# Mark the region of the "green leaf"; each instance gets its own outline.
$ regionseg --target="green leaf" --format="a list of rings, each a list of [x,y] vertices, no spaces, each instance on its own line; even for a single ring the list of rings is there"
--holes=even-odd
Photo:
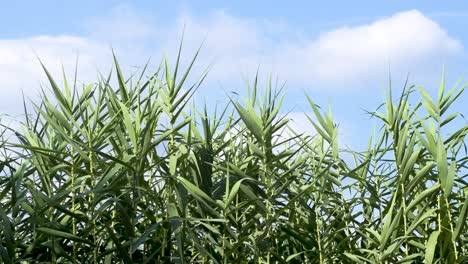
[[[434,255],[436,248],[438,239],[440,232],[441,231],[433,231],[430,236],[426,244],[425,261],[426,264],[432,264],[433,262]]]
[[[3,235],[0,232],[0,237],[3,237],[3,239],[6,244],[7,255],[12,258],[15,254],[15,249],[16,243],[14,233],[12,226],[12,224],[10,221],[3,208],[0,208],[0,218],[2,223],[0,231],[2,231]],[[9,258],[4,258],[7,259]]]
[[[115,54],[113,50],[113,57],[116,70],[118,79],[119,87],[119,91],[123,102],[127,102],[129,98],[128,99],[128,94],[125,80],[121,70]]]
[[[13,264],[13,263],[9,255],[8,254],[7,250],[4,248],[2,244],[0,244],[0,256],[3,261],[3,263],[8,264]]]
[[[238,103],[235,103],[234,105],[244,123],[257,140],[259,143],[263,144],[263,137],[262,132],[263,130],[257,119],[255,112],[249,112],[245,109]]]
[[[130,116],[129,109],[123,103],[119,102],[118,102],[120,106],[122,112],[124,125],[129,135],[131,141],[132,141],[134,153],[137,153],[138,149],[138,143],[136,134],[131,117]]]
[[[363,264],[369,262],[371,261],[365,258],[354,254],[348,253],[343,253],[343,254],[355,263],[358,263]]]
[[[117,250],[116,251],[119,256],[124,260],[124,263],[133,263],[133,262],[129,255],[127,251],[128,251],[122,244],[121,242],[117,237],[115,233],[112,228],[111,228],[107,222],[104,222],[104,225],[112,241],[115,245]]]
[[[177,166],[178,156],[174,154],[169,156],[169,172],[171,176],[175,176],[177,168]]]
[[[468,213],[468,198],[466,197],[462,208],[459,215],[455,229],[453,233],[452,240],[455,241],[458,239],[464,229],[464,225],[465,226]]]
[[[241,185],[244,180],[248,180],[248,178],[244,178],[236,182],[229,192],[229,194],[228,198],[225,203],[225,205],[226,209],[229,204],[230,204],[237,194],[239,190]]]
[[[308,251],[302,251],[291,255],[287,257],[286,262],[289,262],[293,259],[305,253],[306,252]]]
[[[452,192],[456,171],[457,170],[456,166],[456,162],[452,162],[450,165],[449,169],[448,167],[447,177],[445,183],[444,187],[443,185],[444,197],[447,198],[448,198]]]
[[[440,116],[439,115],[439,110],[437,106],[434,103],[431,98],[428,94],[423,88],[419,87],[418,88],[419,91],[423,97],[425,101],[423,103],[424,108],[426,109],[435,120],[439,120]]]
[[[51,236],[55,237],[59,237],[67,239],[78,242],[80,242],[88,244],[92,246],[94,246],[93,243],[87,240],[67,232],[56,230],[51,228],[43,227],[37,227],[36,230]]]
[[[409,211],[415,206],[419,204],[422,200],[431,195],[439,189],[441,185],[438,183],[437,183],[425,190],[415,196],[407,207],[406,210]]]
[[[429,162],[423,167],[419,170],[415,170],[416,172],[416,174],[405,189],[405,195],[409,195],[409,194],[417,185],[422,183],[422,179],[425,177],[430,174],[428,174],[436,165],[433,161]]]
[[[449,187],[448,170],[448,166],[446,149],[441,137],[439,135],[437,143],[437,154],[436,158],[439,177],[442,187],[444,190]]]
[[[445,89],[445,67],[444,65],[442,72],[441,80],[440,83],[438,91],[438,101],[440,107],[442,101]]]
[[[181,176],[177,176],[177,178],[192,195],[208,202],[213,203],[211,204],[216,204],[208,195],[195,185]]]

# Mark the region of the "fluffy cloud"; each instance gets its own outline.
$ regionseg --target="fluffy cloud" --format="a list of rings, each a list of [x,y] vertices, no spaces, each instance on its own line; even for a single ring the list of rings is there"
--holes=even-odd
[[[342,27],[320,34],[315,38],[307,38],[298,30],[283,24],[275,31],[277,24],[266,21],[259,22],[233,17],[220,11],[207,18],[196,19],[188,16],[184,20],[188,26],[188,34],[194,39],[198,36],[207,36],[205,47],[205,56],[214,58],[216,66],[211,77],[225,80],[239,75],[239,71],[254,72],[259,64],[267,71],[278,73],[282,79],[286,79],[289,83],[310,85],[315,84],[321,85],[347,83],[386,75],[389,68],[404,71],[404,73],[418,71],[430,62],[440,65],[452,56],[463,52],[463,46],[446,32],[440,25],[416,10],[411,10],[380,19],[371,23],[353,27]],[[200,38],[192,43],[200,43]]]
[[[154,21],[150,19],[150,17],[140,13],[130,6],[125,4],[120,4],[111,9],[109,13],[98,17],[93,17],[84,23],[90,38],[97,39],[109,42],[113,42],[132,41],[134,45],[140,40],[156,35],[159,31]]]
[[[60,76],[62,64],[68,73],[74,72],[77,56],[79,56],[79,64],[85,67],[78,67],[81,81],[90,80],[97,76],[95,70],[98,64],[104,61],[103,56],[109,50],[104,46],[85,38],[70,36],[38,36],[24,39],[0,40],[0,93],[2,96],[0,100],[0,113],[18,113],[18,107],[22,105],[21,100],[21,91],[23,91],[26,97],[36,95],[39,90],[41,82],[45,81],[45,75],[41,68],[39,58],[55,76]]]
[[[312,136],[317,134],[316,130],[309,120],[306,115],[306,113],[300,112],[291,112],[287,114],[286,118],[290,119],[288,124],[289,126],[295,133],[308,135]],[[314,118],[313,113],[307,113],[308,117]]]
[[[409,65],[415,66],[435,58],[444,58],[461,52],[463,48],[459,42],[453,39],[437,24],[416,10],[400,13],[387,18],[381,19],[369,25],[341,28],[322,34],[317,40],[310,43],[305,50],[305,54],[309,55],[310,61],[317,61],[312,73],[316,78],[327,80],[337,78],[337,74],[343,79],[350,79],[374,73],[376,69],[386,68],[388,64],[396,66]]]
[[[80,79],[84,81],[93,80],[96,76],[96,69],[106,70],[111,62],[111,47],[115,48],[124,65],[130,66],[143,64],[149,56],[159,56],[162,49],[166,49],[172,59],[177,48],[183,24],[186,26],[185,37],[185,61],[205,39],[197,70],[214,63],[208,79],[226,83],[237,81],[245,74],[253,74],[260,64],[262,72],[271,72],[279,75],[280,79],[288,81],[288,89],[296,86],[305,87],[341,87],[337,83],[349,84],[356,81],[372,79],[378,76],[385,80],[388,68],[401,70],[404,74],[415,69],[424,71],[429,62],[440,66],[444,61],[452,56],[463,52],[463,46],[439,25],[428,17],[415,10],[398,13],[371,23],[353,27],[342,27],[310,37],[306,34],[307,24],[298,29],[282,21],[256,20],[231,16],[221,10],[200,18],[183,13],[176,21],[165,24],[160,23],[127,7],[118,7],[102,17],[90,19],[86,24],[88,32],[80,36],[34,36],[22,39],[0,39],[0,114],[12,110],[13,105],[19,105],[17,100],[21,90],[33,97],[44,77],[37,60],[35,53],[58,75],[62,63],[68,71],[73,71],[77,53],[80,59],[79,69]]]

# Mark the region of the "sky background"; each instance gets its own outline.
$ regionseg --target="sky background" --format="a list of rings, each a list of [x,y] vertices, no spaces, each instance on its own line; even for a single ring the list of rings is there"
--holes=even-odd
[[[449,87],[460,77],[468,72],[468,1],[441,2],[429,1],[211,1],[35,1],[17,1],[3,2],[0,12],[0,108],[0,114],[19,115],[22,111],[21,91],[30,99],[37,99],[38,92],[45,79],[36,54],[59,79],[61,64],[70,75],[74,70],[76,57],[79,53],[78,79],[86,83],[95,81],[97,70],[108,73],[112,62],[112,49],[114,49],[126,73],[131,73],[143,66],[150,57],[153,69],[158,65],[164,52],[174,61],[184,24],[185,30],[183,57],[186,63],[205,39],[201,53],[194,70],[194,78],[207,67],[213,65],[208,78],[196,95],[197,103],[205,102],[210,105],[227,103],[230,92],[245,94],[245,80],[252,80],[258,67],[263,84],[269,73],[281,83],[286,81],[283,113],[289,113],[297,130],[314,133],[303,113],[311,112],[303,93],[308,93],[321,107],[331,104],[335,119],[339,126],[341,146],[363,147],[374,123],[363,110],[375,110],[382,101],[390,75],[395,93],[401,90],[408,75],[410,83],[422,86],[435,96],[444,64],[446,71],[446,80]],[[467,116],[468,97],[465,93],[453,109]]]

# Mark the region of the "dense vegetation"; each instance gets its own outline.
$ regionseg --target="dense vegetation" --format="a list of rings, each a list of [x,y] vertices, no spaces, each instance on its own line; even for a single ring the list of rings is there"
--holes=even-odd
[[[338,148],[337,129],[330,111],[324,113],[309,99],[312,114],[309,118],[317,134],[298,134],[289,127],[287,116],[281,113],[282,91],[267,83],[265,89],[258,89],[257,77],[247,89],[249,97],[242,102],[232,98],[230,104],[212,114],[210,109],[192,107],[190,99],[207,74],[192,84],[187,84],[187,76],[196,57],[183,72],[179,68],[180,51],[172,70],[166,59],[155,73],[148,74],[145,70],[126,79],[115,59],[115,73],[100,77],[96,83],[82,86],[63,77],[60,86],[44,67],[51,85],[32,109],[26,107],[21,129],[2,121],[0,137],[0,258],[3,263],[162,263],[434,263],[460,263],[468,261],[468,233],[466,228],[468,209],[466,121],[450,108],[465,86],[446,89],[442,78],[437,99],[432,100],[422,87],[406,86],[395,99],[389,89],[381,110],[368,113],[382,122],[381,130],[369,140],[368,150],[358,152]],[[119,87],[111,87],[115,76]]]

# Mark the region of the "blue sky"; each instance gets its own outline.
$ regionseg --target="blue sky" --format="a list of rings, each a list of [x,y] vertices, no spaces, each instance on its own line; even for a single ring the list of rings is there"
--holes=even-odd
[[[244,78],[252,78],[258,66],[263,80],[270,73],[281,81],[286,81],[284,111],[290,113],[298,130],[312,131],[302,113],[311,111],[303,97],[305,91],[320,105],[325,106],[330,102],[336,120],[340,125],[340,136],[344,145],[361,146],[370,132],[372,123],[362,109],[374,110],[381,102],[390,71],[394,90],[399,91],[403,85],[405,77],[409,74],[411,83],[422,85],[434,95],[437,89],[443,64],[446,68],[448,86],[468,71],[468,32],[468,3],[464,1],[451,2],[421,1],[321,1],[189,1],[10,1],[1,5],[0,25],[0,113],[18,114],[22,109],[21,90],[33,100],[44,78],[34,54],[35,52],[55,74],[59,73],[60,65],[64,65],[68,72],[72,72],[77,52],[80,57],[79,72],[82,82],[89,82],[96,78],[96,68],[107,72],[111,62],[111,47],[115,49],[128,74],[150,57],[156,66],[165,50],[173,58],[184,23],[186,27],[184,56],[187,60],[206,37],[205,43],[194,75],[213,63],[213,68],[206,83],[198,92],[197,100],[222,103],[227,101],[226,93],[230,91],[245,92]],[[465,93],[454,109],[466,115],[468,99]]]

